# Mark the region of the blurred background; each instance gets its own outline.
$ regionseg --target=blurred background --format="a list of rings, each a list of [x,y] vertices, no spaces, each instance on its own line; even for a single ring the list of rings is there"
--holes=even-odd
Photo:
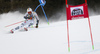
[[[11,12],[15,11],[19,11],[21,13],[25,13],[27,8],[30,7],[34,10],[35,10],[35,8],[39,5],[39,1],[37,0],[0,0],[0,14]],[[61,14],[59,13],[62,13],[66,15],[66,10],[65,6],[66,8],[65,1],[66,0],[46,0],[46,5],[44,7],[46,13],[48,18],[55,17],[56,18],[60,18]],[[100,6],[100,0],[87,0],[89,9],[89,14],[92,15],[94,14],[91,14],[95,12],[94,16],[95,14],[97,14],[95,15],[100,14],[100,8],[99,10]],[[68,0],[68,4],[72,5],[76,5],[81,4],[85,2],[85,0]],[[37,12],[37,13],[39,16],[43,16],[44,15],[42,11],[41,7],[39,7],[36,12]]]
[[[37,0],[0,0],[0,14],[9,12],[10,11],[20,11],[21,13],[25,13],[27,8],[30,7],[34,10],[35,10],[35,8],[39,5],[39,1]],[[63,6],[64,4],[65,6],[65,0],[46,0],[46,5],[44,6],[45,12],[49,14],[47,14],[48,16],[48,17],[52,15],[53,13],[54,15],[54,11],[55,12],[59,9],[60,10]],[[39,7],[36,12],[40,15],[42,15],[42,11],[41,7]]]

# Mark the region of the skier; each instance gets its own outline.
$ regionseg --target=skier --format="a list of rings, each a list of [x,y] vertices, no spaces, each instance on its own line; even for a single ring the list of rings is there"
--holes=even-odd
[[[23,21],[21,25],[9,31],[12,33],[14,33],[14,31],[19,29],[23,27],[24,27],[24,28],[26,32],[27,30],[28,32],[28,28],[33,25],[34,25],[34,19],[35,17],[37,21],[36,22],[36,26],[34,27],[38,28],[39,18],[36,12],[35,12],[31,10],[33,9],[29,8],[28,7],[27,12],[24,17],[25,21],[24,22]],[[23,26],[27,26],[25,27]]]

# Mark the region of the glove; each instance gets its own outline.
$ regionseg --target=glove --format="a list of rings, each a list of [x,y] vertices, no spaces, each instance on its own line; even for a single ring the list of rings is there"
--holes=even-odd
[[[29,19],[29,17],[25,16],[24,15],[24,19]]]
[[[38,28],[38,26],[39,20],[37,20],[36,28]]]
[[[38,25],[36,25],[36,28],[38,28]]]

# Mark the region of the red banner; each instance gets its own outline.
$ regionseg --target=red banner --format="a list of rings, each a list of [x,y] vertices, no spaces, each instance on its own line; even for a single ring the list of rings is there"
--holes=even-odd
[[[67,14],[67,20],[70,20],[83,18],[89,18],[88,9],[87,4],[85,3],[80,5],[75,6],[67,5],[66,8],[67,12],[66,10]]]

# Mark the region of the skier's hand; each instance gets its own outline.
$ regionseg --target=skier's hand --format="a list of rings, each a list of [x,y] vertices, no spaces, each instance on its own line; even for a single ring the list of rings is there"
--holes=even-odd
[[[38,26],[35,27],[38,28]]]
[[[24,19],[29,19],[29,17],[25,16],[24,15]]]
[[[32,17],[30,17],[29,20],[32,20]]]
[[[36,28],[38,28],[39,19],[38,21],[37,19]]]
[[[36,28],[38,28],[38,24],[36,24]]]
[[[32,17],[23,17],[27,20],[32,20]]]

